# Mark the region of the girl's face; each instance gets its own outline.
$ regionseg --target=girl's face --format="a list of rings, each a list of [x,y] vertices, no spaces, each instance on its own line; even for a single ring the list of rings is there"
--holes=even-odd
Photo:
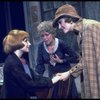
[[[71,23],[71,21],[69,22],[65,19],[67,18],[61,18],[58,22],[58,28],[63,30],[64,33],[66,33],[72,30],[73,30],[74,23]]]
[[[47,32],[44,32],[44,34],[43,32],[41,36],[46,45],[50,45],[54,39],[54,36],[51,34]]]
[[[25,39],[21,42],[25,45],[24,46],[21,50],[24,52],[29,52],[29,48],[31,44],[27,38]]]

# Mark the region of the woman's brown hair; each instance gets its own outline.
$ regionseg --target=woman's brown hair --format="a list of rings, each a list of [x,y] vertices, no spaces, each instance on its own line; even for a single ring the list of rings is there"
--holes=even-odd
[[[6,35],[3,41],[3,45],[4,49],[3,47],[5,53],[8,54],[14,52],[16,50],[20,49],[24,46],[22,42],[24,39],[29,37],[29,36],[28,32],[27,32],[23,30],[13,29],[15,30],[12,30],[9,32],[7,36]]]

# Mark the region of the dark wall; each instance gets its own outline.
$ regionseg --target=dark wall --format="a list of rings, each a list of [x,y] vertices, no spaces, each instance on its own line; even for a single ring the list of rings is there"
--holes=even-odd
[[[11,21],[12,25],[12,29],[15,28],[21,29],[25,29],[25,21],[24,17],[23,4],[22,2],[11,2],[9,6],[10,8],[11,19],[12,23]]]
[[[3,51],[2,41],[6,34],[12,29],[24,29],[25,31],[25,26],[24,13],[23,6],[23,2],[0,2],[0,63],[3,63],[7,55],[6,55]]]
[[[2,45],[2,41],[4,37],[7,32],[6,27],[6,19],[5,21],[6,17],[5,12],[6,14],[5,9],[5,4],[2,2],[0,2],[0,63],[3,62],[4,59],[6,55],[4,54],[2,49],[3,49]]]

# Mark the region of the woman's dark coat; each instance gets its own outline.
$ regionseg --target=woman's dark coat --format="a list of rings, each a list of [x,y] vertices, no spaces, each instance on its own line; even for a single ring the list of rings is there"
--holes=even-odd
[[[18,57],[14,54],[10,54],[7,58],[4,65],[4,81],[2,89],[3,89],[3,92],[5,96],[5,98],[27,98],[31,96],[31,95],[35,95],[35,91],[39,88],[39,89],[42,88],[48,87],[49,89],[52,85],[52,83],[50,79],[48,78],[43,77],[35,75],[31,68],[30,69],[32,77],[32,78],[27,74],[26,73],[24,70],[23,64],[21,62]]]

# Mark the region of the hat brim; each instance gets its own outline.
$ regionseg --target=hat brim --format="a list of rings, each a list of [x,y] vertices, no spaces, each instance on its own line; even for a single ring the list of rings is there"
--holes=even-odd
[[[53,20],[53,27],[57,27],[58,25],[58,21],[62,18],[66,18],[67,17],[72,18],[73,22],[77,22],[80,18],[78,17],[67,15],[61,15],[59,16]]]

